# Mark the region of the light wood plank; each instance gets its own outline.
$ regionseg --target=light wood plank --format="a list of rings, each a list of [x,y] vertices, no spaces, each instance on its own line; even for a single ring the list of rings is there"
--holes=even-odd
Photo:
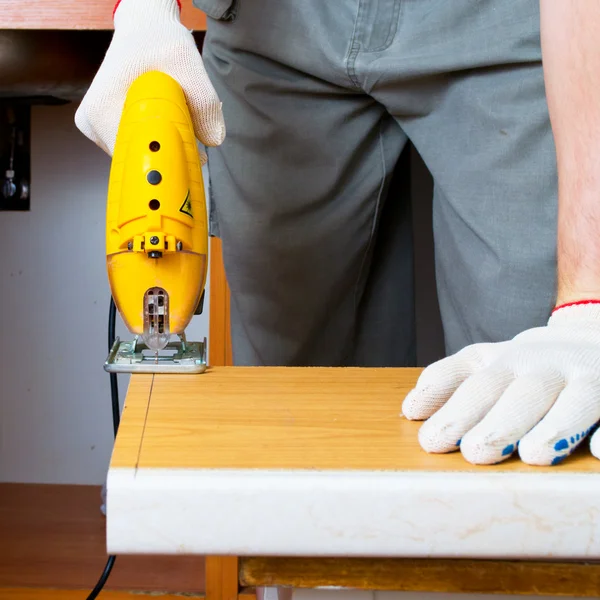
[[[448,455],[428,455],[418,446],[417,434],[420,424],[399,417],[403,398],[416,382],[420,369],[290,368],[213,367],[201,376],[156,375],[154,380],[141,449],[135,447],[128,438],[129,421],[126,417],[111,467],[219,469],[301,469],[457,471],[496,472],[599,472],[600,465],[585,448],[560,465],[549,467],[533,467],[524,464],[516,458],[494,466],[472,466],[458,452]],[[138,402],[147,383],[141,377],[133,376],[129,395]]]
[[[237,557],[231,556],[224,557],[214,556],[210,556],[205,559],[206,581],[206,594],[207,600],[238,600],[239,589],[238,576],[238,561]]]
[[[212,366],[228,366],[233,365],[231,341],[230,316],[230,293],[224,269],[222,253],[222,243],[219,238],[211,237],[210,242],[210,312],[209,335],[209,361]]]
[[[398,591],[528,595],[598,597],[600,586],[600,564],[565,563],[513,561],[370,559],[333,558],[329,559],[253,557],[240,559],[240,581],[242,585],[263,586],[291,586],[295,588],[313,588],[323,586],[340,586],[357,589]]]
[[[40,2],[30,1],[0,0],[0,28],[7,29],[109,30],[113,29],[112,13],[116,0],[44,0]],[[182,0],[182,22],[190,29],[201,31],[206,30],[206,15],[192,5],[191,0]]]

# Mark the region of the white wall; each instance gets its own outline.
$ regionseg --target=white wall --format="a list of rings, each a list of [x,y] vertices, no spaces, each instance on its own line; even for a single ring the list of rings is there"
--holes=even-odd
[[[32,208],[30,213],[0,213],[0,430],[0,482],[17,482],[101,484],[104,480],[113,442],[109,376],[102,368],[107,354],[107,322],[110,297],[105,267],[105,204],[110,162],[108,157],[78,131],[73,123],[75,105],[58,107],[34,107],[32,121]],[[188,333],[188,339],[201,339],[208,334],[208,298],[203,315],[195,317]],[[128,376],[119,376],[122,402]],[[130,339],[129,335],[120,322],[117,335]]]

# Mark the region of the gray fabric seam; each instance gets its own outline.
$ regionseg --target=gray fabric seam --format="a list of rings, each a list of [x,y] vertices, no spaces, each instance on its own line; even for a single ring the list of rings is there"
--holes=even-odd
[[[363,0],[359,0],[359,3],[351,40],[350,47],[346,61],[346,73],[352,85],[358,89],[362,89],[356,75],[355,64],[360,48],[360,44],[357,39],[359,29],[364,10],[363,9],[364,5]]]
[[[365,249],[355,284],[354,285],[354,312],[356,316],[358,309],[358,291],[360,283],[364,273],[365,265],[367,258],[372,247],[378,222],[382,197],[386,179],[387,172],[385,158],[385,153],[383,145],[382,124],[380,121],[378,134],[379,140],[380,155],[382,160],[382,176],[373,213],[371,228],[368,241]],[[354,329],[357,327],[354,324]],[[354,321],[356,324],[356,317]]]

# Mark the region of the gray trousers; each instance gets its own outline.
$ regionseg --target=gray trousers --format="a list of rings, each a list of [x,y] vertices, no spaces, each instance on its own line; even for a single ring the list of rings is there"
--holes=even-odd
[[[230,285],[234,363],[240,365],[410,366],[415,363],[413,242],[407,186],[391,184],[402,150],[410,139],[431,172],[434,183],[433,214],[437,289],[448,354],[474,342],[506,340],[524,329],[545,324],[555,297],[557,182],[554,144],[548,114],[541,61],[538,0],[193,0],[210,18],[203,52],[208,73],[222,101],[227,130],[224,145],[209,150],[211,233],[222,238],[226,273]]]

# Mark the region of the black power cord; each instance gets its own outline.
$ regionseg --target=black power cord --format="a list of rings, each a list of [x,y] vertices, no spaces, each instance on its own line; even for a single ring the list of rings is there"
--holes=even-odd
[[[94,589],[87,598],[87,600],[95,600],[99,594],[102,590],[111,572],[114,565],[115,560],[116,556],[110,556],[107,562],[104,570]]]
[[[120,410],[117,377],[117,373],[109,373],[110,379],[112,406],[112,410],[114,437],[116,438],[120,422]],[[108,351],[110,354],[116,338],[116,305],[111,295],[109,312],[108,327]]]
[[[117,376],[116,373],[110,373],[110,380],[114,436],[116,437],[120,422],[120,411]],[[103,589],[115,563],[116,557],[111,555],[108,559],[105,568],[96,585],[86,600],[95,600]],[[115,341],[116,333],[116,306],[114,300],[111,295],[108,324],[108,351],[110,352]]]

